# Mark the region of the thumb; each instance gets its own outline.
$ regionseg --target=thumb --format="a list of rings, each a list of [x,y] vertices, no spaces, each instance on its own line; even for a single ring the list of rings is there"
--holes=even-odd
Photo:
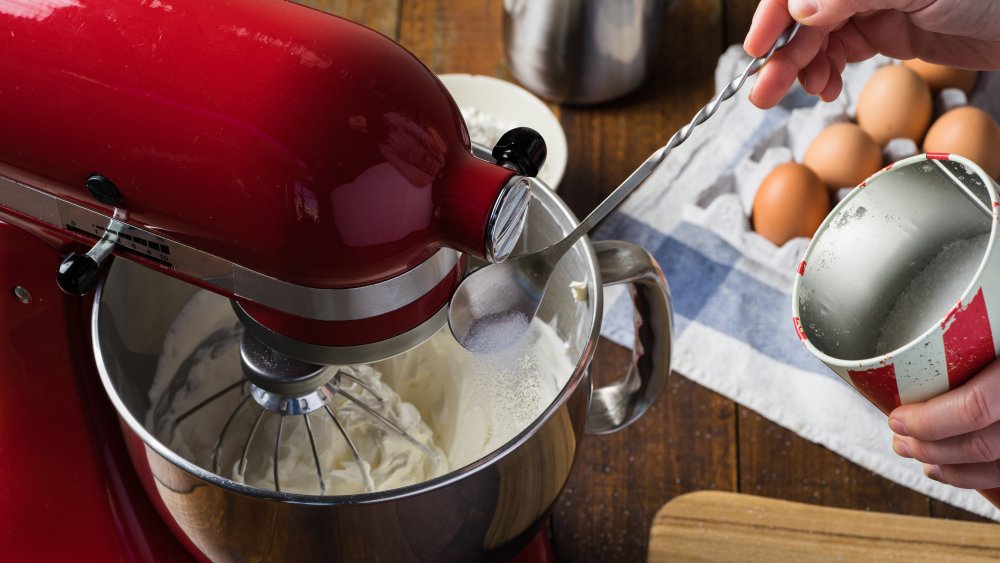
[[[788,6],[789,12],[794,19],[806,25],[813,26],[829,26],[839,24],[858,14],[879,10],[896,10],[902,12],[915,12],[921,10],[934,3],[934,0],[788,0]]]

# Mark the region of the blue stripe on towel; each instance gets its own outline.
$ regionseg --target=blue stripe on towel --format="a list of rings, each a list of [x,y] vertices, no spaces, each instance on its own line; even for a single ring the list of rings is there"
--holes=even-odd
[[[740,258],[739,251],[711,232],[689,223],[679,224],[673,236],[667,236],[623,213],[615,213],[602,225],[597,234],[600,238],[617,238],[631,241],[651,251],[663,270],[670,285],[678,334],[686,329],[691,320],[741,341],[769,357],[797,368],[836,378],[830,370],[806,351],[796,337],[790,318],[791,287],[787,292],[780,291],[734,268],[733,264]],[[622,335],[632,321],[629,300],[626,296],[616,302],[605,319],[607,334]]]

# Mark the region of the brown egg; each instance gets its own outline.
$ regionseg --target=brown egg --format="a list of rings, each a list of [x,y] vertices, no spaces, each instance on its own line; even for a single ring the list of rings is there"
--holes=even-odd
[[[779,246],[796,237],[811,237],[830,211],[830,201],[827,188],[815,173],[805,166],[794,162],[788,162],[775,167],[762,182],[755,196],[752,209],[752,220],[755,231],[775,244]]]
[[[857,122],[877,143],[881,147],[894,138],[909,138],[919,143],[931,121],[932,113],[932,102],[930,90],[925,82],[911,69],[898,65],[889,65],[881,68],[872,76],[861,92],[857,106]]]
[[[882,155],[879,147],[874,140],[857,125],[852,123],[836,123],[826,128],[812,141],[805,153],[803,163],[821,179],[832,192],[844,187],[854,187],[882,168]]]
[[[934,123],[928,132],[923,147],[924,152],[949,153],[964,156],[979,165],[993,178],[1000,178],[1000,127],[990,115],[979,109],[971,106],[962,106],[946,112]]]
[[[975,85],[978,73],[973,70],[961,69],[925,62],[919,59],[912,59],[901,63],[916,72],[928,85],[934,93],[946,88],[957,88],[969,94]]]

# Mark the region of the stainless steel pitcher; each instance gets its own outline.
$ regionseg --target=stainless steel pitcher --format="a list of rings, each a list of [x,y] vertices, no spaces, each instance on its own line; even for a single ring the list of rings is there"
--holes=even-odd
[[[512,75],[524,86],[538,95],[553,101],[584,104],[608,101],[626,94],[637,88],[648,74],[651,60],[657,55],[658,39],[662,31],[663,16],[671,0],[504,0],[503,29],[507,63]]]

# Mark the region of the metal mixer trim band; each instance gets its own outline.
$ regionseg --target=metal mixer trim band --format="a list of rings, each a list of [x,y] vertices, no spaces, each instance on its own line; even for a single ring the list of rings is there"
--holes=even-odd
[[[286,282],[132,225],[125,225],[116,233],[119,238],[115,247],[156,262],[165,267],[215,287],[224,293],[305,318],[326,321],[348,321],[380,316],[411,304],[433,289],[455,269],[461,255],[453,249],[443,248],[414,268],[394,278],[366,286],[351,288],[314,288]],[[7,166],[0,165],[0,206],[57,228],[93,236],[100,241],[113,218],[34,187],[48,184],[44,179],[19,174]]]
[[[235,313],[248,331],[265,344],[301,360],[319,364],[346,365],[377,362],[401,353],[413,348],[427,340],[439,331],[447,322],[448,306],[442,306],[434,315],[415,327],[403,333],[387,339],[366,344],[347,346],[330,346],[308,343],[293,339],[271,330],[257,322],[239,303],[233,301],[232,305]]]

